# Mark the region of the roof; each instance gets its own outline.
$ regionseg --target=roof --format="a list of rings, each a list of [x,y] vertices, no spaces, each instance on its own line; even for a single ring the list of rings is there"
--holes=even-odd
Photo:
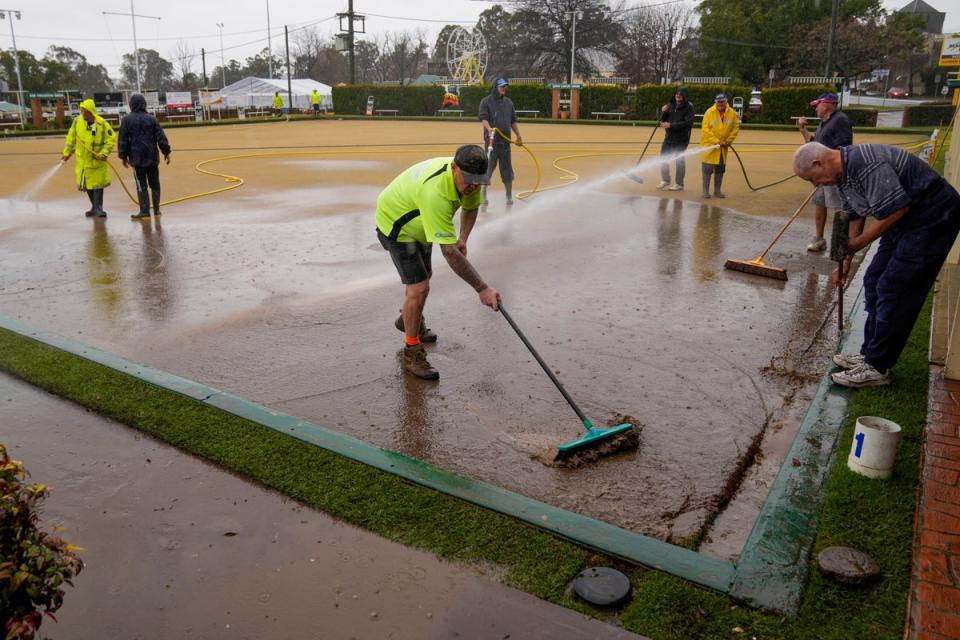
[[[228,85],[220,90],[221,95],[272,95],[278,91],[284,96],[288,90],[288,81],[284,79],[279,79],[248,77]],[[290,88],[294,95],[310,95],[315,88],[322,95],[331,95],[332,91],[330,86],[312,79],[290,79]]]
[[[913,13],[922,16],[926,21],[927,25],[925,31],[931,34],[941,34],[946,14],[933,7],[922,0],[914,0],[897,11],[897,13]]]

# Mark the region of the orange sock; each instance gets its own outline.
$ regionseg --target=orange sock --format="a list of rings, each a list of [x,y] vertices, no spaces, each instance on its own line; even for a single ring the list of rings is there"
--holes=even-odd
[[[410,337],[405,334],[404,340],[407,347],[414,347],[419,345],[420,341],[419,337]]]

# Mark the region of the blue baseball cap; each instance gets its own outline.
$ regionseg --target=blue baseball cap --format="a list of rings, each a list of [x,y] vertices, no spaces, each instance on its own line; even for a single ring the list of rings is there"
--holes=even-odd
[[[833,93],[823,93],[815,100],[810,102],[810,107],[816,107],[820,102],[827,103],[838,104],[839,100],[837,94]]]
[[[508,82],[506,79],[502,78],[498,78],[495,82],[495,87],[500,88],[498,87],[503,87],[508,86]]]
[[[728,99],[725,93],[717,93],[715,97],[715,102],[726,102]]]

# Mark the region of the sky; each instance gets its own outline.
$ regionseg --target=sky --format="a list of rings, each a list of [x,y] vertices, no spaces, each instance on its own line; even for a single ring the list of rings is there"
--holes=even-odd
[[[173,62],[179,41],[198,52],[205,47],[208,73],[220,63],[221,41],[221,23],[224,60],[237,59],[241,62],[267,46],[267,9],[269,5],[271,44],[275,55],[283,55],[283,27],[288,24],[291,31],[312,24],[322,37],[340,32],[337,12],[347,12],[347,0],[304,2],[300,0],[241,0],[205,2],[194,0],[167,0],[151,3],[141,0],[85,0],[82,4],[74,0],[48,0],[42,5],[31,5],[23,0],[0,0],[0,10],[21,10],[21,19],[13,22],[17,48],[42,57],[51,44],[67,46],[84,54],[91,63],[104,65],[111,77],[118,77],[122,54],[133,51],[131,8],[142,17],[136,19],[138,47],[157,50],[162,57]],[[495,3],[487,0],[354,0],[354,11],[366,15],[366,30],[369,35],[400,31],[423,30],[431,47],[443,25],[461,22],[468,27],[475,23],[480,13]],[[947,13],[943,32],[960,31],[960,4],[955,0],[925,0],[931,5]],[[8,49],[12,46],[9,19],[0,20],[0,47]],[[884,7],[893,10],[908,4],[909,0],[883,0]],[[630,5],[652,4],[657,0],[641,0]],[[200,73],[200,62],[198,57],[193,71]],[[125,15],[104,15],[109,12]]]

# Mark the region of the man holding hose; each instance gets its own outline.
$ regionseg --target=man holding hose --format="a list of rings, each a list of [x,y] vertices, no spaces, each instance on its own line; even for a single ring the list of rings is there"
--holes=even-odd
[[[86,216],[102,218],[108,216],[103,207],[104,189],[111,183],[107,159],[115,144],[115,134],[110,124],[97,114],[93,99],[86,99],[79,104],[80,117],[74,119],[66,136],[65,146],[62,153],[62,159],[64,163],[75,154],[75,173],[78,189],[86,192],[91,203],[91,209],[86,212]]]
[[[494,170],[499,163],[501,177],[505,188],[507,205],[513,205],[512,190],[512,183],[514,179],[511,156],[511,144],[509,140],[512,130],[516,135],[516,145],[523,146],[522,137],[519,131],[516,112],[512,101],[506,96],[507,80],[503,78],[495,78],[490,94],[481,100],[478,111],[479,118],[483,124],[485,148],[490,149],[487,173],[487,182],[483,187],[483,205],[488,204],[486,190]]]
[[[794,173],[815,186],[837,185],[845,211],[850,217],[850,236],[846,258],[830,277],[840,287],[843,283],[853,254],[879,238],[879,246],[863,278],[867,317],[863,344],[859,354],[836,354],[832,360],[844,370],[831,375],[836,384],[855,388],[890,384],[890,370],[899,358],[927,296],[960,230],[960,195],[946,180],[919,158],[897,147],[880,144],[861,144],[832,149],[815,141],[799,147],[794,157]],[[872,215],[876,220],[864,231],[864,219]]]
[[[722,182],[725,171],[728,149],[739,133],[739,120],[733,109],[729,108],[727,96],[723,93],[718,93],[715,98],[715,105],[711,106],[704,114],[701,127],[701,139],[700,143],[702,147],[718,147],[702,155],[703,198],[710,198],[710,183],[712,175],[714,182],[714,197],[721,198],[726,198],[721,189]]]
[[[431,256],[433,243],[440,244],[443,256],[453,271],[476,291],[482,304],[497,310],[500,300],[497,290],[488,286],[467,259],[467,241],[475,223],[482,196],[479,186],[488,184],[486,151],[477,145],[464,145],[457,149],[455,156],[429,159],[408,168],[390,183],[377,199],[376,217],[377,235],[382,246],[388,251],[405,287],[404,305],[394,327],[404,333],[403,363],[406,371],[419,378],[430,380],[439,380],[439,373],[427,360],[423,343],[436,342],[438,336],[424,325],[423,313],[432,274]],[[458,209],[462,209],[459,237],[455,230],[453,219]]]

